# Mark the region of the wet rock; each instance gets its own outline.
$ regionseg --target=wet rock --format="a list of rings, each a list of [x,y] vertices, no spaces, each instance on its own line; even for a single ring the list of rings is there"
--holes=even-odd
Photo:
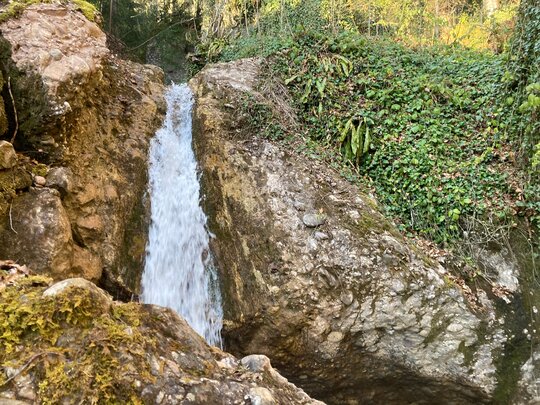
[[[233,405],[240,404],[302,404],[321,405],[277,373],[266,358],[263,366],[248,371],[239,361],[215,347],[211,347],[172,310],[156,306],[114,302],[109,295],[85,279],[68,279],[50,286],[41,278],[29,277],[21,284],[12,283],[0,294],[0,305],[20,314],[16,321],[28,325],[37,325],[55,319],[45,328],[36,328],[35,332],[21,335],[15,351],[0,350],[0,364],[21,364],[36,355],[34,365],[21,369],[5,367],[0,370],[2,379],[16,376],[14,384],[0,386],[0,403],[19,405],[15,398],[25,398],[30,403],[86,403],[90,398],[97,403],[128,403],[171,404],[184,403]],[[49,378],[45,370],[52,370],[69,380]],[[2,325],[13,321],[1,312],[0,321]]]
[[[104,268],[103,282],[112,292],[121,288],[129,296],[139,291],[149,219],[149,205],[143,197],[147,190],[147,153],[150,139],[161,124],[165,108],[163,74],[159,68],[117,59],[106,47],[106,36],[96,23],[87,20],[72,2],[38,2],[27,7],[16,17],[0,24],[2,35],[11,51],[11,59],[3,61],[15,92],[20,128],[17,140],[47,157],[46,165],[52,167],[47,174],[45,185],[39,177],[34,184],[56,190],[60,193],[67,218],[73,226],[75,240],[86,253],[73,253],[70,262],[73,268],[70,274],[94,277]],[[0,195],[0,221],[8,225],[9,203],[14,191],[28,187],[18,183],[14,186],[3,187],[4,170],[0,170],[0,191],[9,190],[8,196]],[[24,257],[38,257],[41,247],[13,231],[9,237],[21,240],[17,244],[27,252]],[[66,256],[70,256],[72,248],[67,244]]]
[[[100,236],[104,229],[104,223],[99,215],[91,215],[77,219],[76,226],[76,230],[82,241],[86,246],[90,244],[92,240],[100,239]]]
[[[73,275],[78,275],[86,279],[94,282],[98,282],[102,275],[103,264],[101,259],[96,255],[87,250],[76,245],[74,245],[71,269],[70,273]]]
[[[515,403],[520,404],[533,404],[540,403],[540,379],[539,375],[540,365],[540,351],[535,351],[520,369],[520,375],[518,385],[518,390]]]
[[[0,141],[0,169],[9,169],[15,166],[17,162],[17,156],[12,144],[6,141]]]
[[[276,143],[258,138],[222,105],[249,97],[272,108],[281,108],[287,101],[268,99],[260,91],[260,60],[244,60],[214,65],[202,70],[190,83],[197,98],[194,114],[194,144],[203,174],[202,180],[210,229],[217,236],[211,243],[223,282],[225,341],[234,354],[262,353],[270,357],[279,370],[314,396],[334,404],[363,402],[358,398],[369,398],[369,403],[490,403],[498,382],[497,367],[506,337],[493,308],[488,299],[484,307],[475,310],[461,287],[446,280],[447,270],[423,255],[402,237],[368,197],[327,167]],[[324,220],[317,212],[307,211],[299,224],[298,200],[310,211],[324,202]],[[332,238],[317,238],[312,228],[322,225]],[[334,201],[327,201],[330,189],[341,191]]]

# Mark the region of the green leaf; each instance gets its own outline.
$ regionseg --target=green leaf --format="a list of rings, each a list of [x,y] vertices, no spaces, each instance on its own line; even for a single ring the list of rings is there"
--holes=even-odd
[[[351,148],[353,156],[356,156],[359,148],[360,142],[360,131],[362,126],[360,125],[359,124],[358,128],[354,129],[354,126],[352,131]]]
[[[366,130],[365,131],[365,136],[363,148],[363,154],[364,154],[368,153],[370,145],[371,145],[371,140],[369,127],[366,122],[365,126]]]
[[[289,85],[292,82],[298,78],[298,75],[295,75],[289,78],[284,81],[285,85]]]

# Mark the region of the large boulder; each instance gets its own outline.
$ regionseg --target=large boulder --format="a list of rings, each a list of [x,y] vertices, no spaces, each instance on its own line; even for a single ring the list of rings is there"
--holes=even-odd
[[[319,404],[276,372],[265,356],[251,356],[241,361],[215,347],[211,347],[171,310],[155,306],[115,303],[109,295],[84,279],[69,279],[53,285],[44,277],[26,276],[15,268],[9,269],[6,262],[0,264],[0,289],[0,391],[0,404],[63,403],[228,404]]]
[[[298,143],[280,144],[263,138],[253,131],[252,117],[244,106],[258,104],[282,118],[292,115],[283,109],[286,101],[266,83],[262,83],[261,61],[244,60],[231,63],[213,65],[204,69],[189,82],[197,98],[194,114],[194,141],[203,176],[204,202],[211,230],[215,235],[212,246],[221,275],[225,317],[224,332],[227,347],[239,356],[258,351],[268,355],[281,371],[314,396],[332,403],[488,403],[504,389],[504,396],[513,392],[519,373],[519,361],[505,357],[506,348],[522,337],[520,330],[514,334],[497,311],[493,302],[480,287],[475,294],[460,280],[401,236],[396,229],[380,212],[375,202],[324,164],[301,153]]]
[[[20,18],[7,19],[1,26],[2,37],[7,41],[4,52],[9,55],[11,68],[7,73],[8,77],[13,77],[13,89],[17,107],[21,130],[38,137],[43,136],[43,128],[49,125],[56,125],[59,119],[71,114],[85,103],[87,97],[85,93],[89,87],[94,87],[102,80],[104,67],[109,53],[106,43],[106,36],[97,24],[88,20],[82,13],[78,12],[73,4],[60,5],[56,3],[40,3],[26,7]],[[25,92],[30,84],[35,86],[32,93]]]
[[[71,2],[30,4],[18,17],[7,20],[0,25],[5,51],[2,55],[11,82],[19,120],[19,128],[14,148],[24,150],[43,165],[33,173],[36,186],[56,189],[72,231],[72,256],[68,261],[73,268],[67,270],[51,269],[57,280],[77,273],[85,277],[90,273],[85,267],[100,267],[103,271],[101,283],[120,297],[130,298],[138,292],[142,272],[148,225],[148,205],[144,196],[147,189],[147,153],[149,141],[161,123],[165,106],[163,95],[163,74],[158,68],[117,59],[106,47],[106,36],[95,22],[90,21]],[[40,248],[20,232],[16,234],[10,229],[9,200],[0,211],[0,232],[3,238],[20,239],[14,243],[26,250],[25,257],[37,256]],[[0,245],[0,256],[17,259],[5,245]],[[44,267],[33,263],[38,271],[45,271]]]

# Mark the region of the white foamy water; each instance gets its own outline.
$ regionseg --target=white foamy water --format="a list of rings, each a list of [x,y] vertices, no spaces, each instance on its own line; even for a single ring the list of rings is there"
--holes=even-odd
[[[166,95],[167,105],[167,112],[164,124],[151,142],[150,151],[149,176],[151,205],[151,223],[146,251],[146,261],[142,281],[142,302],[170,307],[181,315],[193,328],[211,344],[221,347],[222,309],[217,277],[209,251],[209,236],[206,226],[207,218],[200,205],[200,187],[197,172],[197,164],[192,147],[192,124],[191,111],[193,103],[193,97],[188,85],[172,85]]]

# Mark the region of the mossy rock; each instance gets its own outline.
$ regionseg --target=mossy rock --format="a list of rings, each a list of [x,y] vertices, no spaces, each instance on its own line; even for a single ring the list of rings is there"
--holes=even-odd
[[[11,2],[0,11],[0,24],[12,18],[16,18],[23,13],[26,8],[34,4],[43,3],[51,3],[51,0],[17,0]],[[98,19],[99,13],[95,7],[90,3],[83,0],[73,0],[71,1],[62,1],[62,3],[67,4],[71,3],[75,5],[76,9],[80,11],[87,19],[94,22]]]
[[[32,359],[34,376],[39,380],[38,396],[43,404],[68,403],[77,403],[84,399],[90,399],[96,403],[118,403],[123,401],[119,398],[140,398],[134,385],[117,383],[128,373],[136,373],[139,379],[151,382],[150,367],[144,354],[155,349],[157,343],[153,336],[142,332],[139,328],[143,314],[137,304],[112,305],[112,299],[107,302],[96,297],[104,294],[97,287],[89,288],[76,285],[51,295],[44,293],[51,284],[52,280],[42,276],[31,276],[18,279],[0,293],[0,364],[5,368],[17,369]],[[7,377],[0,373],[0,387],[4,383]],[[0,281],[7,276],[6,271],[0,270]],[[121,356],[129,355],[131,362],[122,361]]]

